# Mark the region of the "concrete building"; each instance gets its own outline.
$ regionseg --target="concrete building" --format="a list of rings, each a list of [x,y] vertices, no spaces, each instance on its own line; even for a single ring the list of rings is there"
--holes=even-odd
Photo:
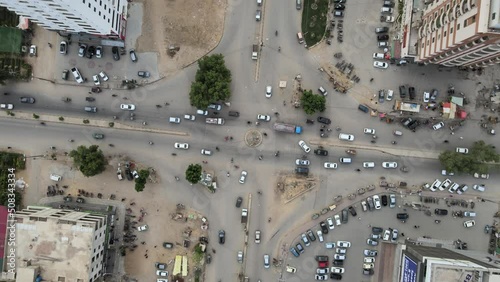
[[[477,68],[500,63],[500,0],[415,0],[413,1],[405,1],[401,23],[400,39],[401,43],[401,56],[417,62],[437,64],[449,67],[462,67]]]
[[[90,214],[86,212],[80,212],[42,207],[31,206],[16,213],[16,240],[17,282],[30,282],[39,277],[46,281],[58,281],[93,282],[103,275],[103,261],[105,254],[104,250],[107,224],[106,215],[98,214]]]
[[[108,37],[125,39],[125,35],[127,11],[127,0],[46,0],[42,1],[34,0],[0,0],[0,6],[3,6],[21,16],[24,16],[41,26],[49,30],[59,31],[67,33],[82,33]]]
[[[437,247],[410,244],[402,246],[401,253],[398,279],[393,281],[404,282],[454,282],[458,281],[471,282],[495,282],[500,281],[500,270],[499,266],[486,260],[487,255],[480,253]]]

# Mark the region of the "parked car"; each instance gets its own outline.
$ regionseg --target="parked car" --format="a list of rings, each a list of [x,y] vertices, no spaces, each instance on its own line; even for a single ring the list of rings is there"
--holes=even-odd
[[[386,229],[388,230],[385,230],[382,238],[385,242],[386,241],[390,240],[391,232],[393,230],[389,229]]]
[[[416,97],[416,92],[414,87],[410,87],[408,88],[409,94],[409,96],[411,100],[414,100]]]
[[[101,46],[97,46],[95,52],[96,59],[97,58],[102,58],[103,54],[103,47]]]
[[[144,78],[148,78],[150,77],[150,73],[147,71],[138,71],[138,76]]]
[[[483,184],[474,184],[472,188],[477,191],[480,192],[484,192],[485,190],[485,185]]]
[[[309,246],[310,246],[310,242],[305,233],[304,232],[301,236],[302,240],[306,247]]]
[[[392,169],[397,168],[397,162],[383,162],[382,165],[382,167],[388,169]]]
[[[408,213],[398,213],[397,215],[397,219],[404,221],[406,221],[409,217]]]
[[[351,243],[347,241],[337,241],[337,247],[346,248],[347,248],[351,247]]]
[[[386,69],[388,68],[388,64],[386,62],[374,61],[373,64],[374,67],[377,68]]]
[[[67,54],[67,42],[65,41],[61,41],[60,44],[60,49],[59,47],[60,54],[64,54],[63,55]]]
[[[218,234],[219,236],[218,235],[219,239],[219,244],[224,244],[225,242],[225,231],[223,230],[219,230]]]
[[[435,124],[434,123],[433,128],[434,130],[438,130],[444,127],[444,122],[440,122]]]
[[[298,166],[308,166],[310,165],[310,161],[306,159],[296,159],[295,165],[296,164]]]
[[[131,49],[129,52],[130,57],[133,63],[134,61],[134,63],[137,62],[138,59],[134,49]]]
[[[430,100],[430,93],[428,92],[423,92],[423,101],[424,103],[428,103]]]
[[[299,144],[299,146],[305,151],[303,152],[309,153],[311,149],[310,148],[305,142],[306,141],[300,140],[298,144]]]
[[[236,204],[235,206],[238,208],[240,208],[243,200],[242,197],[237,197]]]
[[[369,245],[373,246],[377,246],[378,245],[378,241],[376,240],[371,239],[367,239],[366,243]]]
[[[407,93],[406,87],[405,85],[401,85],[400,87],[399,85],[400,97],[400,98],[404,99],[406,97]]]
[[[378,99],[379,103],[383,103],[385,100],[385,94],[384,90],[379,90],[378,95]]]
[[[468,148],[457,147],[456,150],[457,153],[466,154],[468,154],[469,151]]]
[[[385,34],[381,35],[378,35],[377,38],[378,41],[387,41],[389,39],[389,35]]]
[[[298,251],[293,247],[292,248],[291,246],[290,251],[295,257],[299,257],[300,255]]]
[[[324,168],[329,169],[336,169],[338,167],[337,163],[329,162],[325,162],[324,164]]]
[[[244,184],[246,180],[247,175],[248,175],[247,171],[243,170],[240,175],[239,183],[242,184]]]
[[[444,209],[442,209],[436,208],[434,212],[437,216],[438,215],[444,216],[448,214],[448,210]]]
[[[300,252],[298,253],[303,253],[305,250],[301,244],[302,243],[297,243],[296,245],[296,249]]]
[[[374,205],[377,210],[381,209],[381,205],[380,198],[378,195],[374,195],[373,198]]]
[[[323,242],[324,241],[323,234],[321,230],[317,230],[316,233],[318,237],[319,242]]]
[[[113,48],[112,46],[112,51],[113,59],[116,61],[120,60],[120,53],[118,47],[114,46]]]
[[[327,234],[329,233],[329,230],[326,223],[323,221],[322,220],[319,224],[322,231],[322,233]],[[332,223],[333,225],[333,222]]]
[[[392,236],[391,241],[393,242],[397,241],[399,232],[398,231],[397,229],[393,229],[392,232]]]
[[[331,230],[335,229],[334,228],[334,223],[332,218],[330,216],[328,219],[327,217],[328,228]]]
[[[464,227],[469,228],[473,227],[474,225],[475,227],[475,220],[469,220],[467,221],[466,221],[463,223]]]
[[[317,119],[318,122],[321,123],[328,125],[331,124],[331,120],[330,119],[325,117],[319,116]]]
[[[86,54],[87,49],[87,45],[85,44],[81,44],[79,45],[78,56],[80,57],[84,57]]]
[[[102,72],[99,72],[99,77],[104,81],[108,81],[109,79],[109,78],[104,71],[100,71]]]
[[[351,205],[348,209],[352,216],[357,216],[357,213],[354,207],[352,206]]]
[[[378,252],[375,250],[365,249],[363,253],[365,257],[366,256],[369,257],[373,257],[377,256]]]
[[[261,121],[265,121],[267,122],[271,120],[271,117],[268,115],[258,114],[257,116],[257,120]]]
[[[314,152],[316,155],[321,156],[328,156],[328,151],[323,149],[315,149]]]
[[[389,29],[388,27],[378,27],[376,28],[375,29],[375,33],[379,34],[382,33],[386,33],[390,30]]]
[[[396,195],[394,194],[390,194],[390,208],[394,208],[396,205]]]
[[[260,21],[261,19],[261,10],[256,10],[256,17],[255,15],[256,21]]]
[[[344,12],[340,10],[334,10],[333,14],[335,18],[336,17],[344,17]]]
[[[388,198],[387,195],[383,195],[381,196],[382,204],[383,206],[387,206],[388,202]]]
[[[308,237],[310,240],[310,241],[314,242],[316,239],[316,237],[312,231],[312,229],[311,231],[310,229],[306,231],[306,233]]]

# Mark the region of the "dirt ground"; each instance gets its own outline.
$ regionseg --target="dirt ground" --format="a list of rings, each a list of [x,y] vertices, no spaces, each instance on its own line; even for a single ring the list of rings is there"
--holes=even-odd
[[[131,215],[136,216],[130,221],[138,221],[141,207],[145,209],[146,213],[143,220],[135,225],[148,224],[150,230],[143,232],[134,232],[138,239],[135,243],[138,247],[132,252],[128,250],[124,262],[126,274],[141,281],[153,281],[156,277],[154,270],[154,262],[168,263],[167,271],[172,272],[175,255],[188,255],[189,274],[188,279],[193,277],[195,265],[191,259],[194,248],[198,242],[200,236],[207,236],[206,231],[201,229],[201,221],[202,215],[186,206],[185,209],[178,210],[175,203],[170,203],[161,182],[161,176],[156,177],[157,183],[147,183],[146,188],[141,194],[137,193],[134,188],[134,182],[124,179],[119,181],[116,174],[118,162],[122,162],[122,170],[126,157],[119,155],[110,156],[108,160],[109,164],[104,173],[97,176],[88,178],[83,176],[80,172],[72,168],[72,160],[59,153],[56,161],[39,158],[35,159],[28,159],[27,169],[17,175],[18,178],[23,178],[27,185],[24,192],[24,205],[31,205],[36,204],[38,200],[46,196],[46,187],[55,183],[49,179],[50,172],[64,176],[58,187],[69,185],[64,194],[77,195],[80,189],[93,193],[96,199],[98,193],[103,193],[103,199],[108,199],[111,194],[115,194],[118,205],[123,204],[130,209]],[[183,232],[188,228],[193,230],[189,238],[191,243],[189,248],[184,248],[182,244],[184,239]],[[184,220],[174,221],[171,216],[179,211],[183,216]],[[166,241],[173,243],[175,248],[169,250],[164,249],[162,243]],[[147,168],[148,164],[138,164],[139,168]],[[127,199],[122,203],[121,198]],[[124,243],[122,239],[118,244]],[[135,205],[129,205],[132,201]],[[121,232],[116,232],[121,236]],[[140,244],[144,241],[145,245]]]
[[[277,183],[275,187],[275,192],[281,196],[281,200],[285,203],[292,201],[303,194],[315,188],[318,183],[318,179],[314,177],[310,176],[306,177],[305,176],[301,176],[294,174],[284,173],[279,175]]]
[[[206,0],[202,1],[194,0],[154,0],[150,1],[143,1],[144,5],[144,10],[142,34],[138,39],[137,48],[140,52],[159,52],[158,65],[160,76],[168,76],[196,61],[216,47],[222,37],[224,25],[225,13],[227,4],[226,0]],[[167,54],[167,50],[170,45],[180,46],[180,50],[172,57]]]

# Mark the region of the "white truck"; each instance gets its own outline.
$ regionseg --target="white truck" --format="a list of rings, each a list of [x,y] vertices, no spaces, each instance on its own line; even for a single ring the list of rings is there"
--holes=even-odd
[[[206,118],[206,123],[209,124],[224,125],[225,122],[223,118]]]
[[[245,209],[242,209],[241,219],[241,223],[244,225],[246,225],[248,217],[248,210],[244,208]]]
[[[252,47],[252,58],[253,60],[257,60],[258,58],[258,53],[259,49],[258,45],[254,44]]]

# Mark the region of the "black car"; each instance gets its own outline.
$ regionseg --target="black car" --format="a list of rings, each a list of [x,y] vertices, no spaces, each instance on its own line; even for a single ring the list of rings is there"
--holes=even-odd
[[[93,97],[86,97],[85,100],[89,102],[94,102],[95,100],[95,98]]]
[[[408,127],[410,130],[414,130],[421,124],[420,121],[416,120],[415,120],[409,124]]]
[[[323,149],[315,149],[314,152],[316,155],[321,156],[328,156],[328,151]]]
[[[413,120],[412,118],[405,118],[407,119],[403,119],[401,122],[403,126],[408,127],[410,124],[411,122],[412,124]]]
[[[323,234],[328,234],[329,231],[325,222],[323,221],[321,221],[320,224],[321,229]]]
[[[317,120],[319,123],[328,124],[326,125],[331,124],[331,120],[329,118],[323,117],[322,118],[321,116],[317,118]]]
[[[400,87],[399,85],[400,98],[405,98],[407,94],[406,86],[405,85],[401,85]]]
[[[348,209],[343,209],[341,215],[341,220],[343,224],[349,223],[348,222]]]
[[[411,100],[414,100],[416,96],[415,88],[413,87],[409,87],[409,96]]]
[[[383,206],[387,206],[388,202],[388,198],[387,195],[382,195],[381,198],[382,204]]]
[[[113,59],[116,61],[120,60],[120,55],[118,47],[115,46],[113,47],[112,48]]]
[[[301,174],[306,175],[309,173],[309,168],[307,167],[296,167],[295,171],[297,174]]]
[[[397,219],[402,220],[407,220],[409,217],[408,213],[398,213],[397,215]]]
[[[334,4],[345,4],[346,2],[346,0],[334,0]]]
[[[436,214],[434,215],[439,215],[444,216],[448,214],[448,210],[444,209],[440,209],[436,208],[434,212]]]
[[[389,39],[389,35],[385,34],[383,35],[378,35],[377,38],[378,41],[387,41]]]
[[[340,280],[342,279],[342,275],[337,273],[330,273],[330,278],[334,280]]]
[[[369,112],[369,108],[365,105],[361,104],[358,106],[358,109],[366,113],[367,113]]]
[[[79,196],[76,200],[77,203],[85,203],[85,199],[80,197]]]
[[[144,78],[148,78],[150,77],[150,73],[147,71],[138,71],[138,76]]]
[[[239,208],[241,207],[242,201],[242,197],[237,197],[236,203],[236,207]]]
[[[311,242],[315,241],[316,239],[316,237],[313,232],[309,229],[309,230],[306,231],[306,233]]]
[[[125,175],[127,179],[127,180],[131,181],[135,179],[134,178],[130,170],[131,169],[126,168],[128,169],[125,169]]]
[[[21,103],[25,103],[34,104],[35,103],[35,99],[32,97],[20,97],[20,101]]]
[[[383,103],[385,100],[385,94],[384,90],[379,90],[378,94],[379,102],[379,103]]]
[[[383,232],[384,231],[383,228],[377,227],[372,227],[372,233],[375,234],[379,234]]]
[[[341,4],[336,4],[334,7],[335,10],[345,10],[345,5]]]
[[[63,198],[65,202],[72,202],[72,200],[73,200],[71,196],[67,196]]]
[[[333,260],[332,264],[335,266],[343,266],[344,264],[344,260]]]
[[[357,213],[354,207],[352,206],[351,205],[348,209],[352,216],[357,216]]]
[[[238,111],[230,111],[229,110],[228,115],[234,117],[239,117],[239,115],[240,115]]]
[[[86,53],[86,57],[90,59],[95,55],[95,52],[96,50],[94,46],[90,46],[87,51]]]
[[[363,274],[366,275],[372,275],[374,274],[374,270],[372,269],[363,269]]]
[[[224,244],[225,242],[225,231],[223,230],[219,230],[219,244]]]
[[[391,1],[384,1],[383,3],[383,7],[387,7],[392,8],[395,6],[395,3]]]
[[[375,33],[379,34],[382,33],[386,33],[390,30],[389,29],[388,27],[378,27],[375,29]]]

